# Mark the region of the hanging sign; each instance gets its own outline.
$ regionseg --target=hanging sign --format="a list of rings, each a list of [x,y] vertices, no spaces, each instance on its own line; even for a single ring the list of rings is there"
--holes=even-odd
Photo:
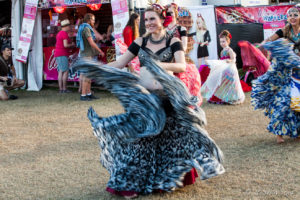
[[[26,0],[25,5],[24,13],[21,32],[18,44],[17,51],[16,60],[20,62],[26,63],[27,62],[27,58],[31,42],[32,35],[34,27],[38,3],[38,0]]]
[[[115,40],[116,39],[123,38],[123,36],[122,34],[125,27],[129,19],[129,15],[127,3],[127,0],[111,0],[111,6],[112,8],[114,31],[113,30]],[[120,51],[119,50],[118,45],[116,45],[116,55],[117,57],[120,55]]]

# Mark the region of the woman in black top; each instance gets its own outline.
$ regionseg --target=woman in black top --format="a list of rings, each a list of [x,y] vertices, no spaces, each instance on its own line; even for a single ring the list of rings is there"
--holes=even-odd
[[[187,30],[184,26],[180,26],[177,21],[178,15],[178,6],[174,3],[173,3],[165,6],[167,10],[167,16],[172,18],[171,22],[170,22],[166,28],[167,34],[171,37],[175,37],[179,38],[182,42],[183,48],[185,52],[187,50],[188,40],[187,34]]]
[[[300,76],[300,72],[299,65],[294,62],[293,60],[299,61],[299,58],[294,53],[300,56],[299,44],[300,42],[300,15],[299,8],[293,7],[287,11],[287,24],[284,28],[280,29],[273,35],[262,42],[263,47],[267,46],[272,53],[272,63],[270,69],[262,76],[252,82],[252,88],[251,101],[255,109],[260,109],[264,110],[266,115],[271,119],[267,129],[276,135],[277,143],[283,143],[284,141],[283,136],[289,136],[295,138],[299,137],[299,124],[300,114],[299,116],[300,109],[299,92],[300,88],[299,84]],[[277,40],[280,38],[284,38],[287,40]],[[263,44],[267,42],[273,42],[271,43]],[[281,61],[283,58],[286,62]]]
[[[206,121],[204,112],[192,99],[183,83],[172,74],[184,71],[186,65],[181,41],[177,38],[168,37],[164,28],[162,11],[160,5],[154,5],[145,11],[145,23],[147,31],[146,36],[137,38],[130,46],[127,52],[109,66],[98,66],[90,61],[79,64],[75,67],[86,66],[91,71],[86,75],[92,77],[97,81],[101,83],[119,98],[125,109],[125,113],[105,118],[100,117],[90,108],[88,115],[94,129],[94,134],[98,137],[101,150],[100,161],[110,174],[107,191],[127,197],[135,197],[138,193],[147,194],[158,190],[170,191],[183,186],[182,180],[185,174],[193,168],[200,169],[202,180],[224,173],[224,169],[222,165],[222,152],[208,135],[204,128]],[[140,78],[117,68],[123,68],[137,55],[141,63]]]

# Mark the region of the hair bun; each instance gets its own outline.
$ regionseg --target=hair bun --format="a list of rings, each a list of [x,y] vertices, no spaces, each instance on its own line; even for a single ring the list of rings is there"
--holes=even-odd
[[[229,37],[227,38],[232,39],[232,37],[231,33],[227,30],[223,30],[219,35],[219,38],[224,37]]]

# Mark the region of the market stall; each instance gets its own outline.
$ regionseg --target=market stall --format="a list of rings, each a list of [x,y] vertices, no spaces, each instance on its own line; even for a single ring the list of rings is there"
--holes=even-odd
[[[90,13],[94,14],[96,19],[95,26],[96,31],[100,34],[103,39],[97,41],[97,44],[105,54],[105,57],[98,57],[99,61],[106,63],[114,61],[116,56],[116,51],[114,41],[114,37],[109,37],[110,28],[120,26],[124,27],[127,24],[114,24],[113,15],[121,12],[114,13],[112,7],[116,7],[118,11],[122,7],[126,7],[125,12],[128,18],[127,6],[126,1],[121,4],[119,3],[123,1],[118,1],[116,5],[107,0],[92,0],[90,1],[82,1],[82,3],[77,3],[80,1],[63,1],[59,3],[56,1],[48,1],[41,5],[42,21],[42,26],[43,48],[44,57],[43,74],[44,80],[57,80],[57,71],[56,69],[57,65],[54,57],[54,53],[56,40],[56,35],[60,29],[59,22],[65,19],[69,19],[71,23],[71,30],[69,34],[70,39],[75,43],[77,31],[79,26],[82,22],[83,18],[86,13]],[[74,48],[70,50],[69,63],[71,63],[77,59],[79,48]],[[70,74],[69,81],[78,81],[78,74]]]
[[[59,22],[64,19],[69,19],[72,23],[72,30],[70,34],[71,38],[74,42],[80,20],[86,13],[93,13],[99,21],[99,25],[97,29],[102,34],[107,33],[108,26],[113,27],[113,34],[115,39],[122,38],[122,32],[129,18],[128,8],[126,0],[41,0],[26,0],[22,1],[12,0],[12,10],[14,13],[12,16],[12,45],[14,49],[13,55],[13,61],[17,71],[18,77],[26,80],[28,86],[28,90],[33,91],[38,91],[42,88],[44,80],[57,80],[57,73],[55,59],[53,59],[53,50],[55,46],[56,35],[60,29]],[[100,60],[104,62],[109,62],[119,55],[118,50],[114,45],[114,42],[109,42],[105,41],[99,45],[106,54],[106,56]],[[71,52],[70,61],[76,57],[78,51],[75,47]],[[76,74],[68,79],[71,80],[77,80]]]

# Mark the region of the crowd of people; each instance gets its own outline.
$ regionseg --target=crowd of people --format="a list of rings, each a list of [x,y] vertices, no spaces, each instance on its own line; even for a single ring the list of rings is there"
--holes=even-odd
[[[98,56],[103,58],[104,54],[95,41],[102,38],[94,29],[96,17],[89,13],[84,16],[83,22],[79,27],[75,44],[71,43],[68,34],[69,20],[62,20],[61,25],[62,29],[57,36],[56,50],[55,55],[59,73],[58,78],[60,93],[68,93],[67,80],[69,67],[68,58],[68,48],[76,46],[80,49],[79,55],[80,59],[71,67],[80,73],[80,100],[87,101],[99,98],[91,92],[91,79],[102,85],[119,99],[126,113],[108,117],[99,117],[92,108],[87,112],[101,149],[100,161],[110,174],[106,190],[111,193],[130,198],[136,197],[140,194],[169,191],[194,183],[198,175],[196,169],[200,171],[200,179],[207,179],[224,173],[223,160],[223,155],[221,150],[205,130],[206,120],[204,112],[201,108],[202,96],[210,103],[239,105],[244,102],[245,97],[236,65],[236,54],[230,46],[230,42],[234,39],[228,30],[223,30],[219,36],[219,42],[222,48],[220,55],[220,60],[207,60],[208,54],[207,46],[211,39],[204,20],[197,22],[198,30],[194,35],[197,39],[198,49],[197,57],[200,64],[204,61],[209,65],[210,72],[205,83],[201,86],[200,76],[196,65],[186,61],[187,39],[187,30],[178,24],[178,6],[174,4],[163,6],[153,3],[145,12],[144,16],[146,31],[146,35],[140,36],[139,31],[140,16],[133,12],[123,32],[124,42],[116,41],[124,54],[112,63],[104,64],[97,61]],[[300,14],[298,6],[287,10],[287,25],[257,46],[271,52],[272,63],[269,68],[262,64],[263,70],[258,69],[259,73],[252,82],[251,102],[255,109],[262,109],[270,119],[268,130],[277,136],[277,143],[284,142],[283,136],[299,138],[300,84],[300,44]],[[24,81],[17,79],[11,60],[11,48],[5,45],[1,47],[0,67],[0,100],[14,99],[13,95],[8,95],[8,90],[24,86]],[[261,51],[253,51],[253,58],[262,56]],[[113,36],[111,27],[106,35]],[[250,45],[246,48],[257,48]],[[128,67],[127,71],[121,69]]]

